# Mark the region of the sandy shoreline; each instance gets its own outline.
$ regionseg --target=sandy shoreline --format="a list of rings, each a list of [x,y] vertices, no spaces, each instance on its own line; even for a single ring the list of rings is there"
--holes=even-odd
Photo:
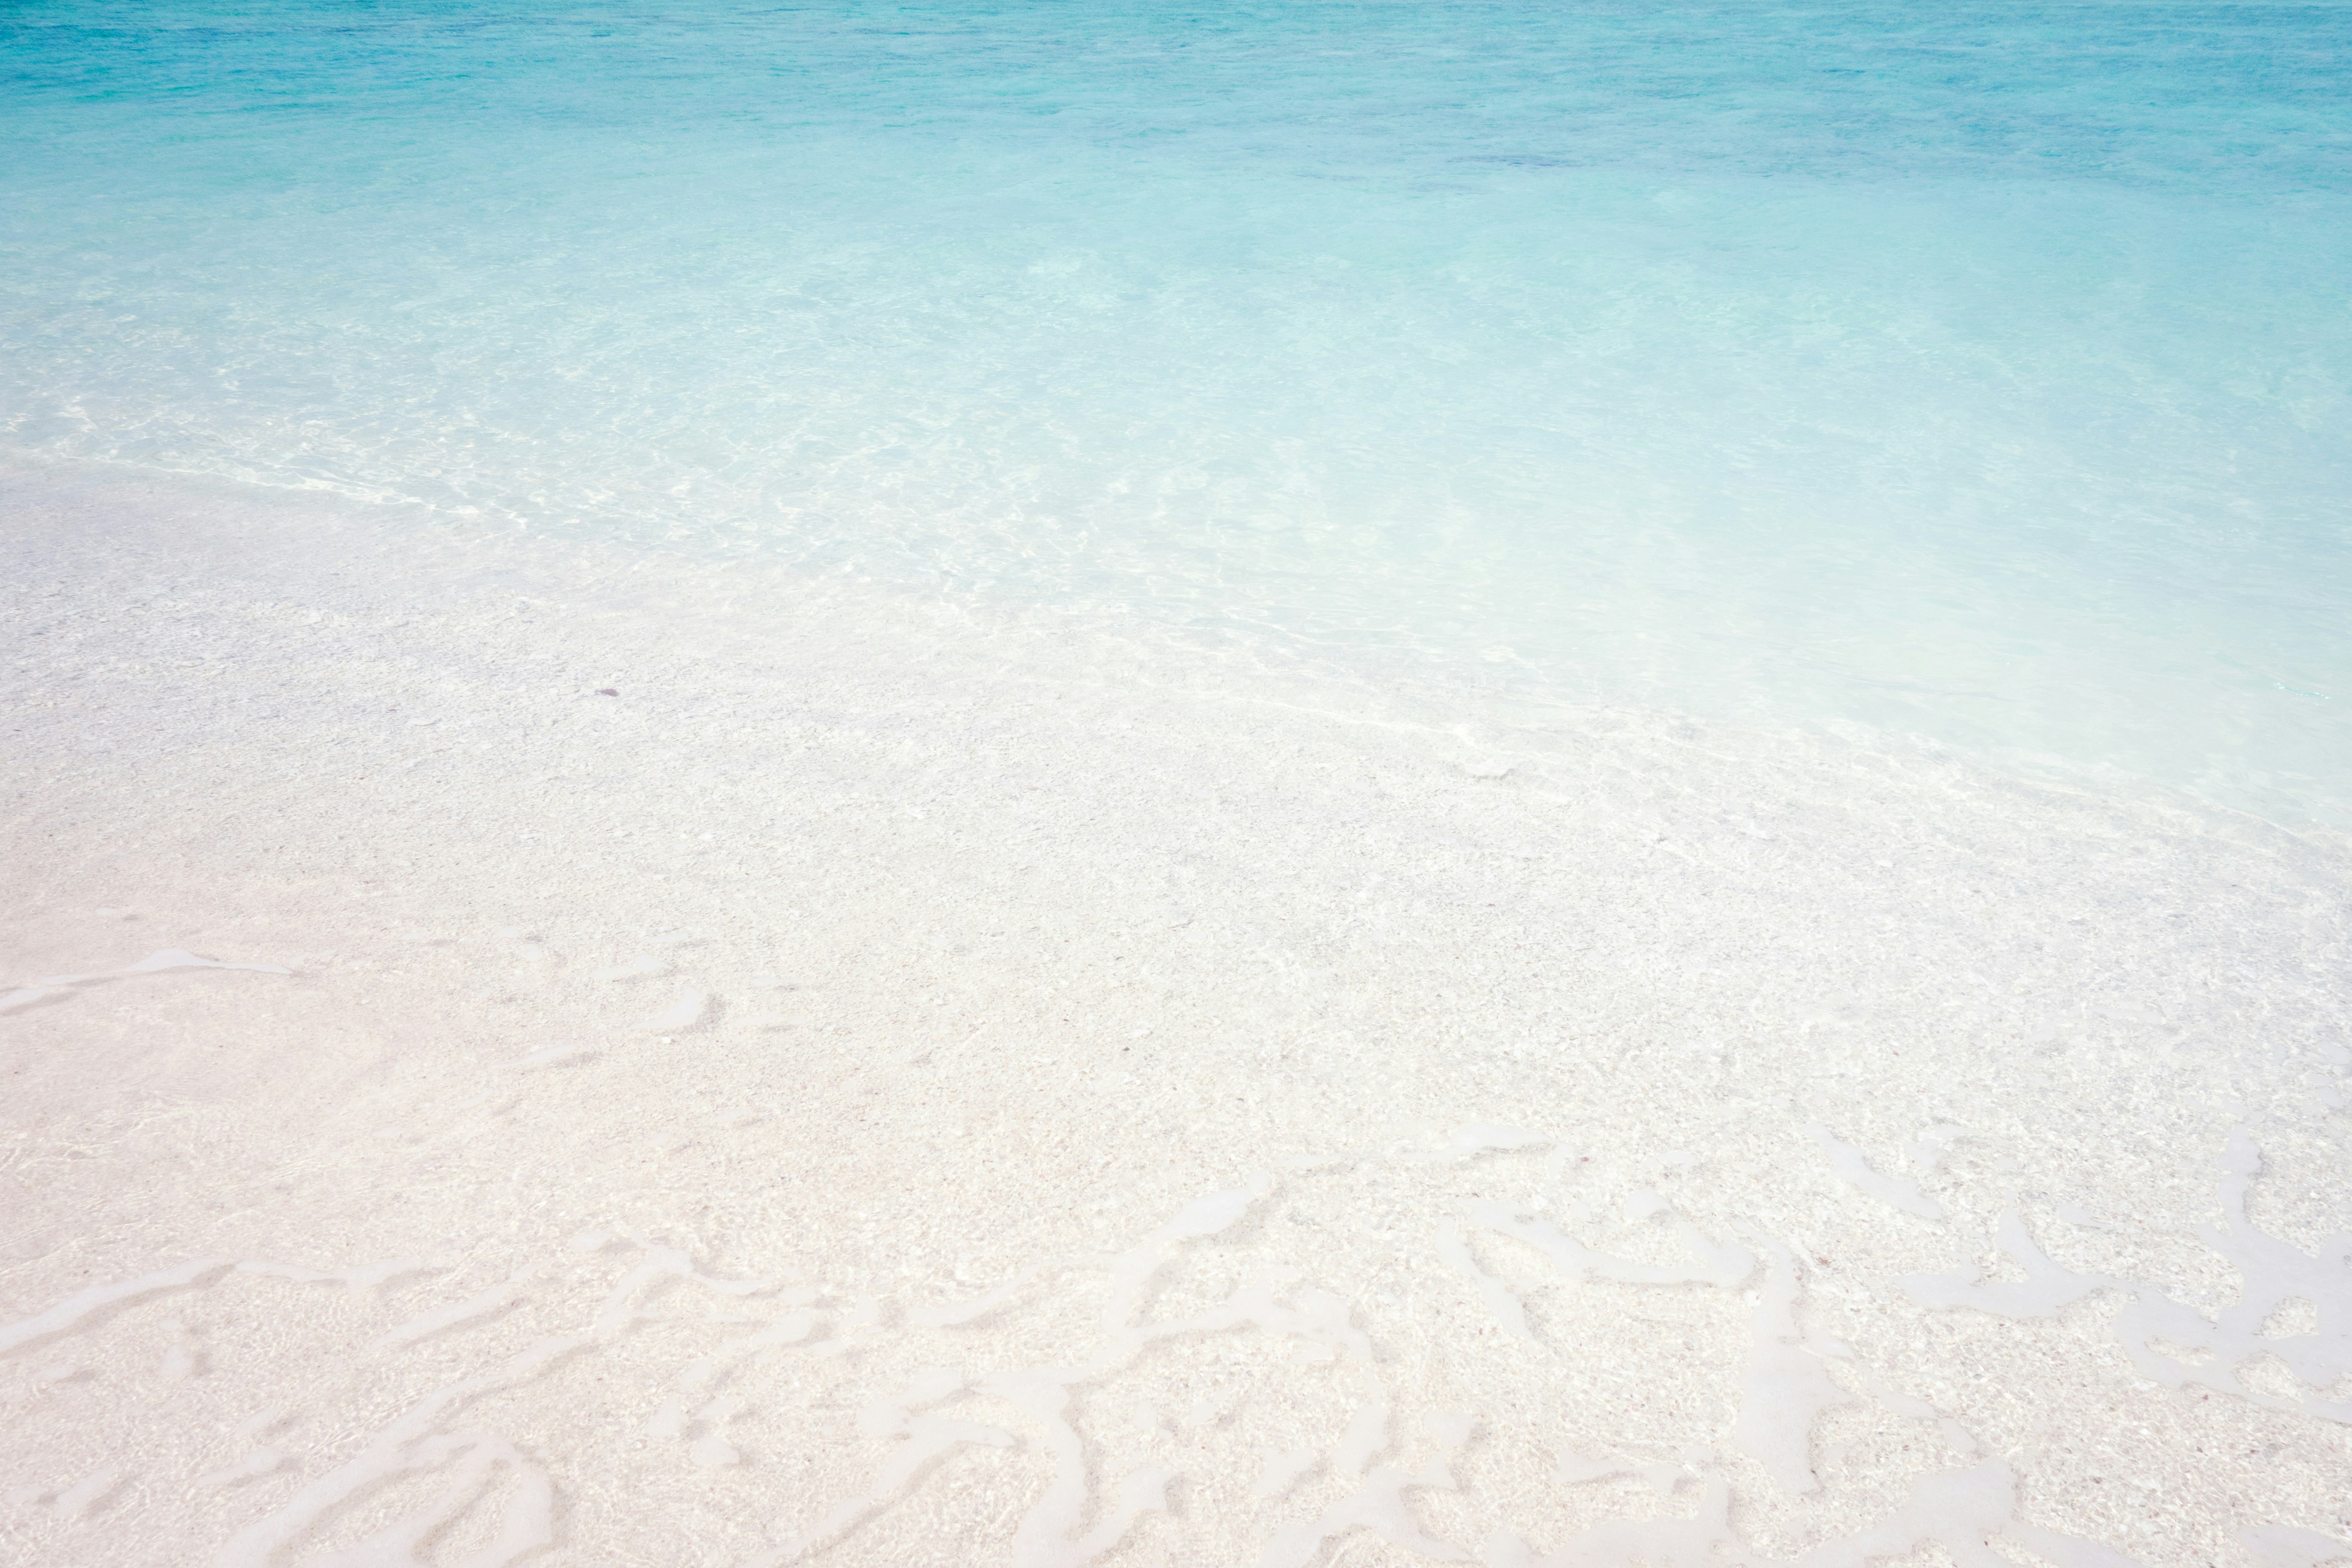
[[[4,476],[5,737],[0,1057],[10,1086],[0,1167],[0,1552],[24,1563],[742,1563],[804,1548],[835,1563],[1349,1563],[1626,1560],[1679,1517],[1691,1550],[1825,1562],[1996,1543],[2019,1563],[2301,1563],[2352,1532],[2352,1284],[2341,1255],[2291,1265],[2352,1225],[2347,854],[2339,839],[2005,779],[1987,770],[1591,715],[1538,731],[1151,661],[1134,645],[768,584],[730,604],[719,577],[529,539],[416,550],[413,528],[230,489],[48,470]],[[2019,1281],[2018,1228],[2053,1263],[2038,1297],[1971,1294],[1976,1275]],[[61,985],[175,950],[291,973],[178,969]],[[2269,1323],[2281,1362],[2233,1302],[2315,1301]],[[181,1272],[119,1301],[82,1292]]]

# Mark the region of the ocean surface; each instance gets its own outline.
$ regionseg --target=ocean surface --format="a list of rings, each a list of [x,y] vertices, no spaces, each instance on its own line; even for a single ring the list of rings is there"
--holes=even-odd
[[[2340,5],[1560,4],[34,4],[0,16],[0,455],[105,462],[422,504],[484,528],[627,538],[668,552],[748,554],[927,594],[1134,628],[1146,636],[1743,724],[1920,735],[1979,753],[2147,779],[2291,821],[2352,816],[2352,11]]]

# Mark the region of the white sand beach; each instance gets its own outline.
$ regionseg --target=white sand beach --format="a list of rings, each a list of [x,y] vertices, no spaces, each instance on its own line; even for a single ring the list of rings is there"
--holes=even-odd
[[[2121,789],[2032,782],[1894,740],[1717,733],[1664,716],[1463,703],[1274,671],[1237,653],[908,602],[851,582],[429,528],[414,516],[121,471],[21,468],[0,477],[0,1561],[56,1565],[952,1564],[1905,1563],[2306,1567],[2352,1553],[2352,850],[2342,838]]]

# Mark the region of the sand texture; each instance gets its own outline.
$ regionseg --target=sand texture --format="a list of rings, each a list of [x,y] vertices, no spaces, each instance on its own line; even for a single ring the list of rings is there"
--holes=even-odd
[[[1928,750],[1823,737],[1732,736],[1640,714],[1444,705],[1279,676],[1237,656],[886,601],[856,586],[457,534],[234,489],[29,469],[0,479],[0,1561],[83,1568],[566,1564],[1627,1564],[2294,1565],[2352,1556],[2351,857],[2342,841],[2146,797],[2022,782]]]

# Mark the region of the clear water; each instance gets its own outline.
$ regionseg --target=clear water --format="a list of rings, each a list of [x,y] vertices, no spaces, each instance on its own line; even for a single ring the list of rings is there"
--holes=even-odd
[[[1770,725],[1858,722],[2139,773],[2282,815],[2342,816],[2352,783],[2352,12],[2338,5],[1460,5],[36,4],[0,16],[0,447],[417,500],[506,527],[604,532],[698,551],[759,550],[891,583],[1353,660]]]

